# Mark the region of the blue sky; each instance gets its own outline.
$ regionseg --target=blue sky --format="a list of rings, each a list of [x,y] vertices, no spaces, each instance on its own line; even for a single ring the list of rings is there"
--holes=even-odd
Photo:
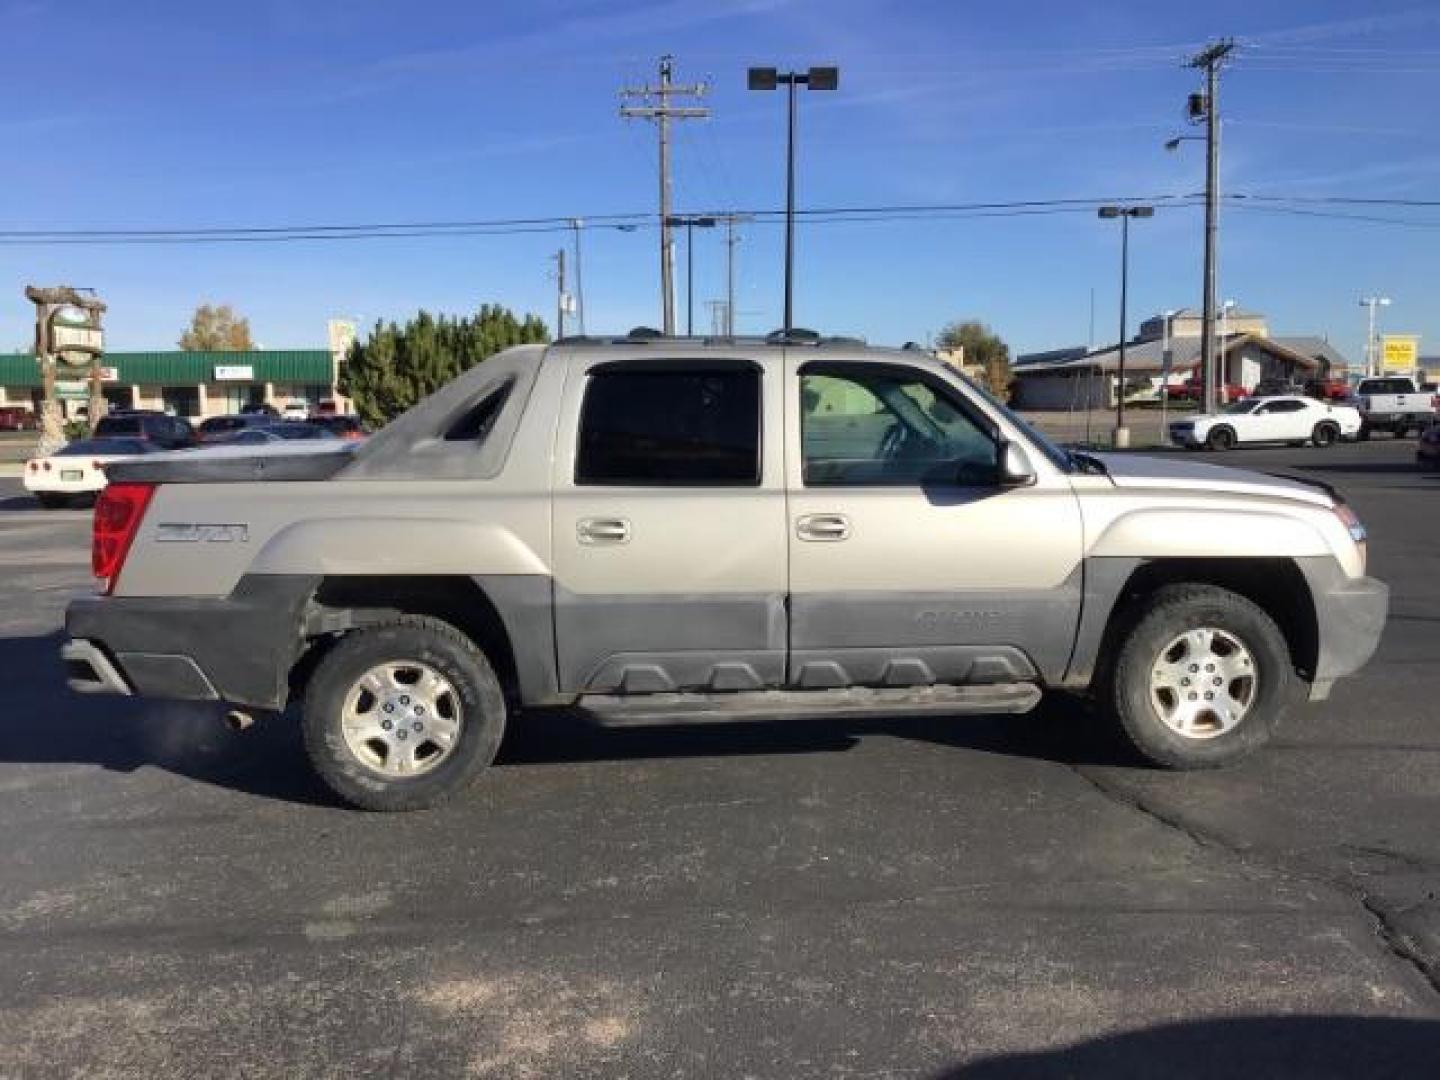
[[[1440,198],[1440,4],[1282,0],[993,4],[954,0],[593,0],[381,3],[275,0],[223,3],[0,1],[9,108],[0,118],[6,166],[0,229],[167,228],[508,218],[654,211],[655,141],[651,125],[618,118],[618,87],[651,79],[658,54],[673,52],[681,80],[713,79],[711,121],[681,124],[675,148],[678,210],[780,206],[783,200],[783,97],[745,91],[747,64],[839,64],[841,90],[801,99],[801,206],[840,206],[1188,194],[1204,184],[1201,144],[1163,152],[1197,79],[1178,59],[1205,39],[1233,33],[1245,47],[1225,75],[1223,185],[1231,193],[1419,199]],[[553,318],[549,257],[566,237],[532,234],[315,243],[166,246],[0,245],[0,349],[27,343],[32,312],[21,291],[25,283],[91,285],[108,300],[111,348],[170,347],[197,302],[230,302],[250,317],[256,340],[269,347],[321,345],[326,317],[401,318],[421,307],[455,313],[490,300]],[[1098,341],[1114,340],[1117,316],[1119,227],[1086,213],[803,226],[799,233],[797,323],[886,341],[921,340],[952,318],[982,317],[1021,351],[1084,342],[1094,289]],[[1439,209],[1321,207],[1410,225],[1226,208],[1222,228],[1221,294],[1269,314],[1273,331],[1325,333],[1355,360],[1363,334],[1362,293],[1390,295],[1385,328],[1422,334],[1426,351],[1440,353]],[[654,231],[587,231],[584,285],[592,332],[658,322]],[[1133,228],[1131,317],[1200,300],[1201,211],[1171,208]],[[752,225],[740,245],[740,329],[758,332],[780,324],[781,228]],[[705,234],[696,242],[697,302],[723,295],[723,245]]]

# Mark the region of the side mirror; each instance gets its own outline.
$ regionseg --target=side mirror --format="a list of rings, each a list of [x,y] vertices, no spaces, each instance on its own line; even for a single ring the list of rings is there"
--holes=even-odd
[[[1023,487],[1033,485],[1037,478],[1035,469],[1028,453],[1022,445],[1014,442],[1006,442],[1001,446],[999,480],[1001,487]]]

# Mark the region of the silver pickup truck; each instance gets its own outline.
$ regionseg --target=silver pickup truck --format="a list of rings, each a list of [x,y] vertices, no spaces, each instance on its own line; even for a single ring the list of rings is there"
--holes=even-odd
[[[72,689],[225,702],[246,713],[297,706],[312,764],[339,796],[363,808],[395,810],[427,806],[478,777],[525,709],[571,706],[607,723],[670,723],[785,715],[1025,713],[1048,691],[1093,695],[1146,760],[1175,769],[1224,765],[1263,744],[1293,701],[1320,698],[1372,655],[1386,617],[1387,587],[1365,575],[1366,532],[1348,506],[1326,486],[1171,459],[1069,453],[928,354],[831,339],[696,340],[636,336],[512,348],[463,374],[353,451],[160,455],[116,467],[95,515],[94,560],[101,593],[70,605],[64,654]]]

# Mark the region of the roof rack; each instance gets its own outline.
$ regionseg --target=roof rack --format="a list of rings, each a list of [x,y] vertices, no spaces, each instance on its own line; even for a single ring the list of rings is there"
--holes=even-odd
[[[752,345],[865,347],[867,343],[864,338],[838,335],[825,336],[816,331],[802,328],[792,328],[789,332],[778,330],[762,335],[669,335],[650,327],[636,327],[623,335],[569,335],[556,340],[551,344],[559,346],[590,346],[646,344],[664,342],[709,345],[744,344]]]

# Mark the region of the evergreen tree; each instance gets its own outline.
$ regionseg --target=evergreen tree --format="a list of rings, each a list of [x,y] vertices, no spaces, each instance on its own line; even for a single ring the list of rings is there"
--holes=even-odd
[[[520,319],[501,305],[484,304],[472,318],[437,316],[423,310],[403,326],[379,321],[365,341],[352,344],[341,377],[341,392],[353,399],[357,410],[366,423],[378,428],[455,377],[511,345],[549,341],[549,333],[543,321],[531,314]]]

